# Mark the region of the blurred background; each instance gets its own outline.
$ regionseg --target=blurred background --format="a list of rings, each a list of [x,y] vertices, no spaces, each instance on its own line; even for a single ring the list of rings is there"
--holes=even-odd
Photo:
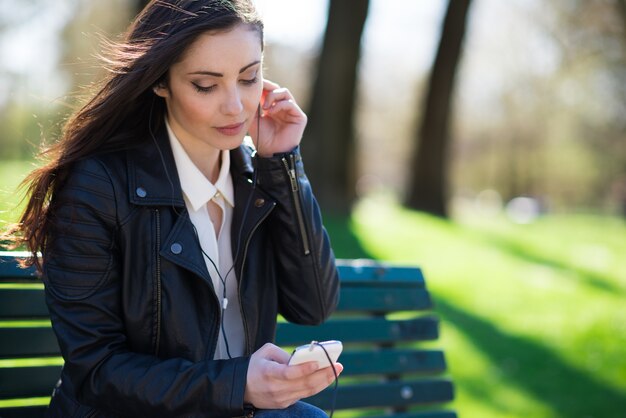
[[[444,347],[458,394],[453,406],[462,417],[500,417],[626,418],[626,95],[626,0],[618,0],[349,0],[254,0],[266,24],[265,76],[289,88],[310,117],[302,147],[308,175],[319,198],[337,257],[370,258],[422,267],[443,321],[439,345]],[[140,0],[0,0],[0,219],[4,224],[17,220],[21,196],[15,188],[36,163],[35,155],[42,141],[55,141],[68,114],[89,96],[89,84],[104,74],[97,57],[102,37],[115,40],[145,3]]]

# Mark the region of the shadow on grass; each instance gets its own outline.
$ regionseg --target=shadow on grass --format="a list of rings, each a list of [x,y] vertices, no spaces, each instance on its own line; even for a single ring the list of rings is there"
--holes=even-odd
[[[351,221],[349,217],[344,217],[328,215],[324,215],[324,224],[330,237],[333,250],[335,254],[336,258],[352,259],[365,258],[375,258],[363,248],[359,240],[352,230],[351,225]]]
[[[507,252],[526,261],[546,266],[551,268],[558,269],[564,272],[570,272],[578,276],[581,281],[598,290],[612,293],[613,294],[624,294],[624,289],[613,284],[610,278],[598,273],[577,266],[573,266],[530,251],[522,244],[496,234],[491,234],[484,232],[479,233],[487,243],[499,249]]]
[[[552,408],[558,416],[570,418],[616,418],[623,417],[626,410],[626,393],[621,392],[563,361],[555,352],[531,340],[505,333],[488,322],[450,305],[443,301],[437,299],[436,310],[443,319],[452,324],[490,358],[505,382],[515,385],[539,401]]]

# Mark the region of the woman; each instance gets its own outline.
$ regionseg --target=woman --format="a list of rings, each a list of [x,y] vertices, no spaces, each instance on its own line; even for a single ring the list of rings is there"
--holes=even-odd
[[[65,364],[49,408],[50,417],[229,417],[256,414],[270,416],[318,416],[322,411],[297,401],[318,392],[335,380],[332,368],[317,370],[316,362],[288,367],[289,354],[272,344],[278,313],[298,324],[316,324],[324,321],[337,305],[338,281],[333,255],[297,149],[307,120],[288,90],[262,78],[263,27],[249,0],[152,0],[131,26],[124,42],[109,61],[110,75],[89,103],[69,119],[60,141],[46,152],[50,162],[29,176],[30,199],[17,231],[33,253],[32,262],[42,268],[48,306]],[[249,131],[257,153],[241,143]],[[35,257],[41,251],[43,263]]]

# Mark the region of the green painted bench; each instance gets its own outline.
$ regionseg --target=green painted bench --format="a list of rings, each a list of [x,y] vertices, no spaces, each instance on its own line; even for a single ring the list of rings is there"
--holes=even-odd
[[[279,321],[276,341],[278,345],[287,348],[315,340],[339,339],[344,343],[344,351],[339,359],[346,368],[340,378],[336,401],[336,411],[350,410],[350,416],[393,416],[399,418],[456,418],[456,412],[446,409],[453,396],[453,384],[445,375],[446,366],[442,350],[420,348],[425,342],[438,339],[438,319],[427,312],[433,308],[420,268],[388,266],[362,260],[338,260],[341,281],[341,295],[339,308],[329,321],[318,327],[299,326]],[[50,326],[41,283],[32,270],[18,269],[17,259],[25,253],[0,252],[0,418],[27,417],[42,417],[50,395],[62,367],[58,346]],[[333,386],[308,400],[324,409],[330,409]]]

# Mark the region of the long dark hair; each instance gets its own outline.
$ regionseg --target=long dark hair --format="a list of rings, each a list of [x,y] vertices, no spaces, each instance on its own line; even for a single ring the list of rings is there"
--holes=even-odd
[[[239,24],[245,24],[258,31],[263,46],[263,25],[255,10],[251,0],[152,0],[136,18],[127,31],[123,42],[108,44],[105,62],[108,74],[91,100],[69,118],[65,125],[59,141],[42,150],[40,156],[48,162],[29,174],[22,184],[26,188],[28,200],[24,211],[18,223],[10,227],[4,238],[12,243],[13,248],[26,244],[32,255],[25,263],[42,269],[37,253],[45,249],[50,212],[49,205],[56,192],[62,186],[74,162],[98,154],[135,146],[149,135],[150,130],[156,130],[163,119],[165,108],[164,100],[153,93],[153,87],[166,82],[169,68],[179,60],[188,47],[199,35],[208,31],[222,31],[230,29]]]

